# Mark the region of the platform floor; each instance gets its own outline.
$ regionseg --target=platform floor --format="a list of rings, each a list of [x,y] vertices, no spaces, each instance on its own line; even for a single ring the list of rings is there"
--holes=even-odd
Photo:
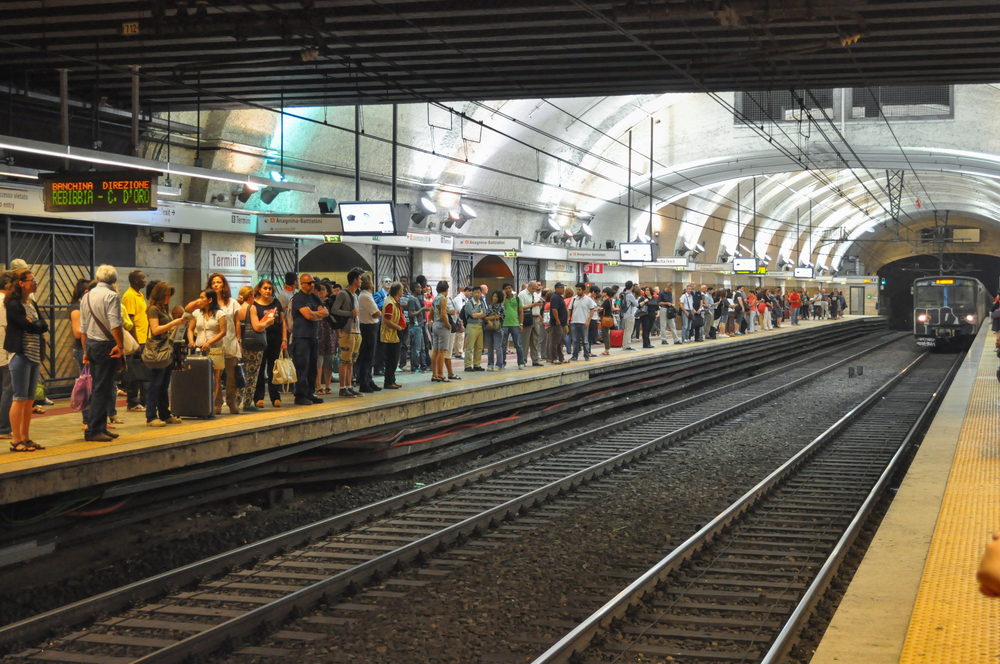
[[[111,443],[84,442],[80,414],[69,409],[65,401],[32,418],[31,437],[48,448],[34,453],[9,453],[7,444],[0,444],[0,505],[70,490],[121,481],[156,472],[178,469],[198,464],[340,434],[494,400],[588,380],[593,369],[642,363],[649,355],[684,352],[710,345],[737,344],[743,340],[782,336],[818,326],[849,323],[866,317],[850,316],[836,321],[805,321],[798,329],[785,324],[781,329],[695,344],[665,346],[654,338],[654,349],[631,351],[613,349],[610,356],[597,355],[588,362],[517,369],[513,360],[503,372],[464,373],[461,360],[452,360],[461,381],[444,384],[430,382],[430,374],[396,373],[402,389],[366,395],[359,399],[341,399],[334,395],[327,396],[327,403],[306,407],[293,406],[290,399],[277,409],[267,403],[264,411],[237,415],[222,414],[211,420],[189,420],[162,428],[146,427],[144,412],[127,412],[123,405],[117,410],[126,423],[113,429],[121,436]]]
[[[1000,530],[1000,387],[996,375],[995,335],[985,325],[946,396],[894,500],[810,664],[858,662],[869,664],[967,664],[995,662],[1000,658],[1000,601],[980,595],[975,575],[981,555],[994,530]]]

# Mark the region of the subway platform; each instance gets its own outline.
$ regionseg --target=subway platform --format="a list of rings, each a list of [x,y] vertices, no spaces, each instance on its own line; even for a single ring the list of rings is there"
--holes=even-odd
[[[811,664],[853,663],[878,664],[969,664],[995,662],[1000,658],[1000,600],[981,596],[975,576],[981,556],[992,532],[1000,529],[1000,383],[997,378],[998,361],[994,351],[995,337],[985,324],[953,382],[863,560],[812,659]]]
[[[126,421],[114,429],[121,437],[109,443],[84,442],[80,414],[69,409],[67,401],[60,402],[32,420],[31,437],[48,448],[34,453],[11,453],[5,444],[0,449],[0,504],[7,504],[90,487],[121,483],[157,473],[184,473],[195,466],[332,438],[429,415],[494,402],[589,380],[593,374],[642,365],[652,356],[667,353],[686,353],[705,347],[787,335],[825,325],[847,325],[870,316],[849,316],[836,321],[808,321],[796,328],[784,324],[781,329],[697,344],[663,346],[654,338],[655,348],[630,352],[614,348],[611,356],[596,356],[586,361],[517,370],[513,360],[502,373],[464,373],[460,359],[452,361],[461,381],[444,384],[431,382],[429,374],[396,373],[402,390],[367,394],[361,399],[340,399],[331,394],[322,405],[302,407],[291,405],[291,397],[279,409],[268,405],[262,412],[218,416],[210,420],[192,420],[158,429],[145,426],[145,412],[127,412],[121,403],[118,414]]]

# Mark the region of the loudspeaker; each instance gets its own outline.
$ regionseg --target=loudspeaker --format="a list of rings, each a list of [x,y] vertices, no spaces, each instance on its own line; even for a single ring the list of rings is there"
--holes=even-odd
[[[337,213],[338,203],[335,199],[329,198],[320,198],[318,202],[319,210],[321,215],[332,215]]]
[[[411,213],[409,204],[395,204],[394,210],[395,236],[406,236],[407,234],[410,221]]]

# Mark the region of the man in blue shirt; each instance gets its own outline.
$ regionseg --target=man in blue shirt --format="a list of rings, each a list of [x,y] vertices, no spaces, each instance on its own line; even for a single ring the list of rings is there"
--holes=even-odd
[[[290,301],[292,312],[292,342],[291,353],[298,380],[295,387],[295,405],[311,405],[324,402],[314,394],[316,384],[318,357],[318,326],[321,319],[329,316],[329,312],[323,305],[315,291],[313,276],[303,273],[299,279],[300,290],[293,295]]]

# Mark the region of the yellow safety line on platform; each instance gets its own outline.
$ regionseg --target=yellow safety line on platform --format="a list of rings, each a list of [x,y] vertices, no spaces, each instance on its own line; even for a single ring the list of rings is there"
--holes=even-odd
[[[922,663],[953,664],[996,663],[1000,654],[1000,600],[986,598],[979,593],[975,575],[980,558],[992,532],[1000,529],[1000,387],[996,377],[997,359],[993,351],[994,335],[985,333],[981,342],[986,345],[977,373],[941,509],[900,659],[901,664]]]

